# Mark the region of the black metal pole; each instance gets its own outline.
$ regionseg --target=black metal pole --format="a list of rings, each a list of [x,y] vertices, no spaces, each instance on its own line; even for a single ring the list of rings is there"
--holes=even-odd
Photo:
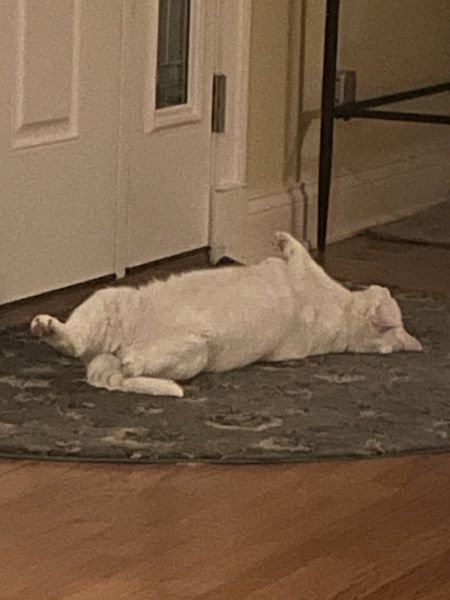
[[[335,91],[336,85],[337,58],[340,0],[327,0],[326,14],[323,71],[321,113],[320,149],[319,166],[318,207],[318,245],[319,253],[323,255],[326,243],[329,200],[331,182],[333,151]]]

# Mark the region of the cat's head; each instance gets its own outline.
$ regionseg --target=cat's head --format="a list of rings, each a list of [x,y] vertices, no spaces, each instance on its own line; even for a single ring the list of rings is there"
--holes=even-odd
[[[374,285],[360,293],[365,306],[364,315],[364,326],[362,331],[363,337],[360,341],[366,346],[366,350],[386,354],[399,351],[409,351],[418,352],[422,350],[422,344],[405,330],[400,307],[387,288]]]

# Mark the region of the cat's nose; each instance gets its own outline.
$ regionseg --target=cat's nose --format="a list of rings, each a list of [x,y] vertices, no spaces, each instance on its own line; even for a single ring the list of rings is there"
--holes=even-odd
[[[421,343],[417,339],[410,335],[406,333],[405,348],[405,350],[415,352],[419,352],[423,350],[423,347]]]

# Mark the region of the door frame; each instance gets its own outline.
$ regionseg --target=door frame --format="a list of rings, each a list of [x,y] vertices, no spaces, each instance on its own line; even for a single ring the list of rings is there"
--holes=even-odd
[[[215,72],[225,74],[227,78],[226,89],[226,102],[225,129],[224,133],[214,134],[214,149],[212,179],[212,188],[223,191],[245,186],[246,180],[248,107],[249,72],[251,20],[252,0],[216,0],[216,36],[217,44],[216,49]]]
[[[251,0],[215,0],[216,6],[214,24],[216,45],[212,50],[215,56],[214,63],[214,72],[227,75],[227,95],[225,121],[225,132],[220,134],[211,133],[210,192],[210,242],[214,245],[214,231],[220,219],[219,213],[213,210],[215,196],[218,191],[224,199],[230,192],[234,197],[235,191],[244,189],[246,182],[249,62],[250,53]],[[128,217],[132,132],[128,125],[131,121],[130,114],[134,110],[140,110],[136,100],[139,96],[128,75],[127,68],[134,54],[133,34],[135,25],[136,3],[142,0],[122,0],[122,19],[121,28],[122,46],[120,70],[120,100],[118,124],[118,145],[117,190],[115,204],[114,272],[117,278],[124,277],[128,262]],[[154,4],[152,13],[157,14],[157,0],[146,0]],[[196,0],[198,2],[210,2],[214,0]],[[142,118],[147,121],[148,115],[144,114]]]

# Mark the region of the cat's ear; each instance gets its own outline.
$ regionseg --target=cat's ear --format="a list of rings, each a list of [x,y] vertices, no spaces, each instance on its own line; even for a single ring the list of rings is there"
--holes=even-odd
[[[387,331],[394,328],[400,327],[403,325],[402,314],[399,306],[396,301],[391,295],[387,288],[382,288],[377,286],[377,300],[371,318],[372,324],[381,332]]]

